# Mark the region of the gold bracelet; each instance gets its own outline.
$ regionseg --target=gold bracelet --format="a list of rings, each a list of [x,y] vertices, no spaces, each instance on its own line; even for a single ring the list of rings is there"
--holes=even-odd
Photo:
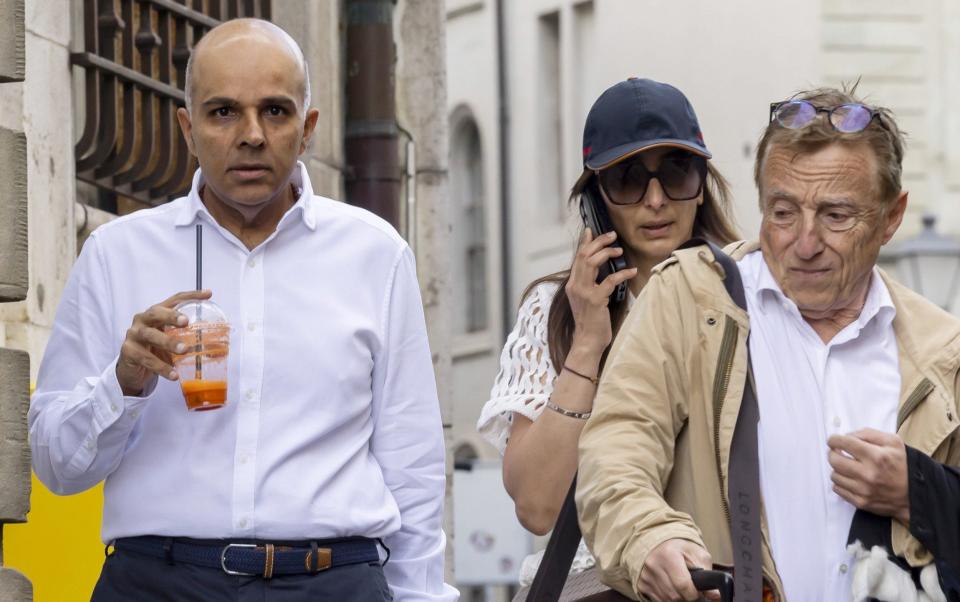
[[[595,387],[598,383],[598,377],[591,377],[575,370],[566,365],[561,368],[577,376],[587,380],[591,382]]]
[[[550,409],[564,416],[582,420],[588,419],[591,415],[593,411],[581,412],[577,412],[564,409],[554,403],[548,399],[545,405]]]

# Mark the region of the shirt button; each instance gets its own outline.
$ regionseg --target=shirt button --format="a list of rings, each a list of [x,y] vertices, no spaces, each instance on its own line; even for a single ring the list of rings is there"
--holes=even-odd
[[[111,411],[113,412],[117,412],[117,407],[115,403],[111,402],[110,407]]]
[[[790,303],[784,302],[782,303],[782,307],[784,311],[789,311],[790,309],[790,305],[788,304]]]
[[[833,425],[838,428],[841,426],[842,422],[840,418],[838,417],[834,417],[833,420]]]
[[[87,440],[85,444],[84,445],[87,450],[93,450],[94,448],[94,442],[91,440]]]
[[[255,392],[251,389],[250,389],[246,392],[245,396],[248,401],[252,401],[253,400],[255,396]]]
[[[839,572],[842,574],[846,574],[848,570],[848,566],[846,563],[842,563],[839,567]]]
[[[241,465],[245,465],[248,461],[248,459],[249,459],[247,455],[241,455],[239,459],[239,461]]]
[[[246,528],[248,521],[246,518],[241,518],[238,523],[239,528]]]
[[[255,323],[251,322],[249,322],[247,327],[248,331],[252,332],[255,331],[256,327]]]
[[[250,268],[254,268],[256,264],[256,263],[255,259],[251,258],[250,258],[247,263],[247,266]]]

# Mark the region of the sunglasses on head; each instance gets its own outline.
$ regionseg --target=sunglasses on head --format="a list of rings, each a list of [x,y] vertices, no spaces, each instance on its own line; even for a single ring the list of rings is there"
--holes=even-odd
[[[859,103],[851,103],[830,107],[819,107],[806,100],[789,100],[770,104],[770,122],[775,122],[788,129],[798,129],[804,127],[810,123],[821,113],[826,113],[828,121],[834,130],[844,133],[854,133],[862,131],[867,128],[874,118],[880,118],[880,111]]]
[[[599,186],[612,203],[618,205],[631,205],[641,202],[647,190],[650,180],[656,178],[667,198],[676,201],[693,200],[701,194],[707,173],[707,163],[704,157],[685,151],[675,151],[663,156],[659,166],[655,171],[649,171],[644,165],[640,155],[596,172]]]

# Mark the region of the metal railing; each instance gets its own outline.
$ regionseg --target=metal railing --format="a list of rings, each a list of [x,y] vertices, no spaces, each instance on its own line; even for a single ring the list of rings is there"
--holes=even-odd
[[[150,205],[161,204],[186,192],[196,165],[186,146],[176,121],[176,109],[184,104],[184,76],[191,49],[204,34],[224,20],[240,17],[270,18],[270,0],[189,0],[157,0],[84,0],[84,51],[70,54],[71,64],[83,69],[85,114],[82,136],[75,146],[77,178],[106,191]]]

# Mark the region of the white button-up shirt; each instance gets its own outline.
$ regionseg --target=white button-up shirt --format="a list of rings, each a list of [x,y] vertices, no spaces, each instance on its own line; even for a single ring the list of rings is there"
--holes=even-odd
[[[384,570],[397,600],[454,600],[457,592],[443,583],[444,534],[441,527],[445,482],[443,435],[432,364],[412,252],[391,226],[367,211],[314,195],[305,168],[299,163],[292,180],[300,196],[268,239],[251,251],[210,216],[197,194],[203,180],[198,170],[190,195],[163,206],[122,217],[98,229],[87,241],[66,285],[28,414],[34,471],[52,491],[62,494],[82,491],[105,479],[102,540],[141,535],[297,540],[351,536],[382,538],[392,554]],[[210,412],[187,412],[178,383],[160,379],[140,397],[123,397],[114,371],[120,347],[135,314],[195,284],[195,227],[203,223],[203,283],[232,324],[228,368],[228,394],[226,407]]]
[[[900,381],[897,347],[893,327],[895,309],[880,276],[875,269],[860,317],[825,343],[802,317],[795,303],[783,294],[767,266],[760,251],[746,255],[739,263],[750,317],[750,354],[756,382],[760,418],[758,433],[761,490],[774,560],[789,602],[850,601],[853,563],[845,548],[856,508],[833,492],[826,438],[866,428],[895,433]]]

